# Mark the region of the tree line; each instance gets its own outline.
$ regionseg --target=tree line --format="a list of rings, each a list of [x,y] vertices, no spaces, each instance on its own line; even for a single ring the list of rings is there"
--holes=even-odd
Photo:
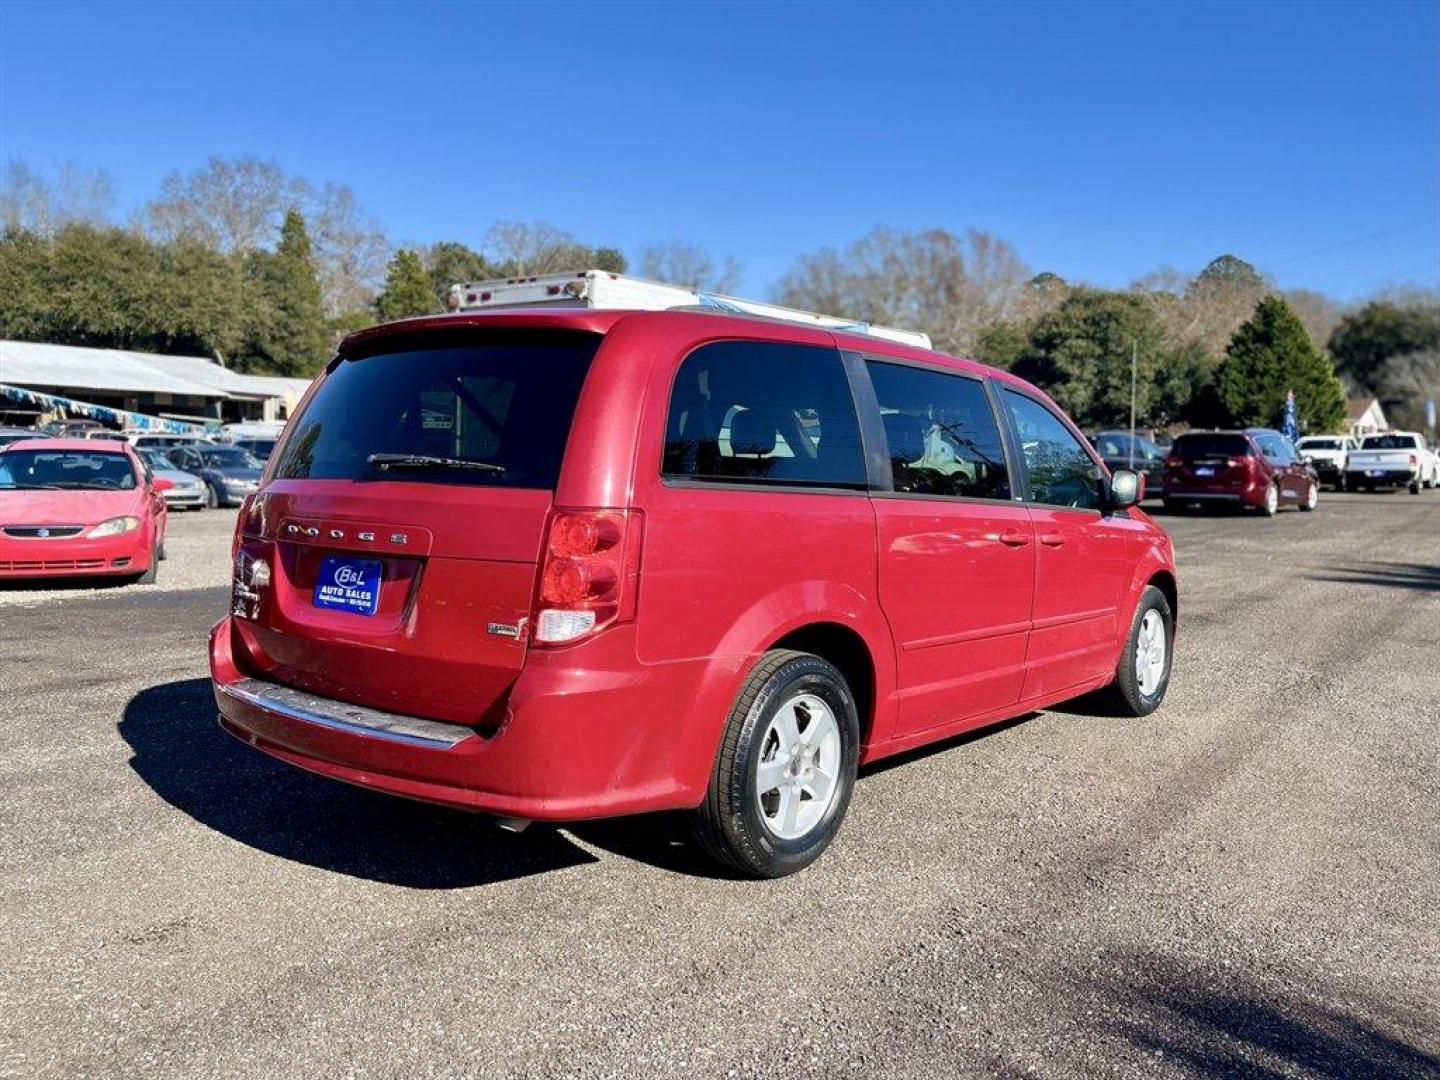
[[[612,246],[593,246],[546,223],[497,222],[474,247],[458,240],[395,246],[343,185],[314,185],[257,158],[212,158],[203,168],[166,177],[157,196],[122,226],[113,220],[114,191],[104,174],[67,168],[49,177],[12,162],[0,180],[0,337],[209,355],[241,370],[305,376],[319,369],[341,335],[375,322],[444,310],[445,290],[456,281],[600,268],[721,292],[737,288],[741,264],[680,240],[651,244],[630,257]],[[842,248],[826,248],[801,256],[772,292],[785,305],[928,331],[937,348],[1013,370],[1048,390],[1083,426],[1104,427],[1128,423],[1134,361],[1137,417],[1146,428],[1279,423],[1287,390],[1294,389],[1304,430],[1335,430],[1343,423],[1346,395],[1378,395],[1397,424],[1422,428],[1424,400],[1440,393],[1440,294],[1420,290],[1382,295],[1351,310],[1307,289],[1284,291],[1235,254],[1220,255],[1194,276],[1163,268],[1122,289],[1096,288],[1030,269],[1011,244],[985,231],[877,229]]]

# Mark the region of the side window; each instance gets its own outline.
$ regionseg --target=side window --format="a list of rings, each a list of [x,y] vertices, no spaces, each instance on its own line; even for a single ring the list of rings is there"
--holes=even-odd
[[[1005,388],[1001,393],[1013,420],[1026,464],[1033,501],[1050,505],[1098,510],[1100,504],[1100,469],[1065,424],[1046,407],[1024,395]]]
[[[837,351],[819,347],[742,340],[711,343],[698,348],[681,363],[671,395],[662,472],[666,476],[710,481],[864,488],[866,479],[857,418],[841,359]]]
[[[974,378],[867,360],[867,368],[876,393],[886,437],[894,487],[897,492],[954,497],[1010,499],[1011,489],[1000,431],[982,383]]]

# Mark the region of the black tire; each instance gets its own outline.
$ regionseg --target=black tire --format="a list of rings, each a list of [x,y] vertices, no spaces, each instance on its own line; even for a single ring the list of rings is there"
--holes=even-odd
[[[155,584],[157,580],[159,557],[153,558],[149,567],[143,572],[135,577],[135,583],[144,585]]]
[[[1155,711],[1163,701],[1173,668],[1174,623],[1173,614],[1164,593],[1154,586],[1147,586],[1140,599],[1116,669],[1116,678],[1104,692],[1108,702],[1118,714],[1136,717],[1143,717]],[[1164,625],[1165,657],[1163,674],[1154,691],[1149,696],[1141,692],[1136,672],[1135,655],[1137,642],[1145,613],[1157,609]]]
[[[156,550],[156,561],[163,561],[168,557],[167,554],[164,540],[162,539]]]
[[[859,753],[859,717],[854,697],[838,668],[816,655],[790,650],[772,650],[764,655],[744,683],[727,720],[704,803],[690,814],[689,826],[696,844],[707,856],[749,877],[776,878],[804,869],[818,858],[838,832],[853,792]],[[814,695],[828,705],[835,718],[840,738],[838,785],[826,813],[803,835],[793,839],[780,838],[766,825],[760,809],[756,770],[764,751],[763,740],[778,709],[799,693]]]
[[[207,485],[207,497],[206,506],[210,509],[216,509],[221,506],[221,502],[218,491],[213,485]]]
[[[1422,487],[1418,478],[1417,479],[1409,483],[1408,488],[1409,492],[1413,495],[1419,495]]]

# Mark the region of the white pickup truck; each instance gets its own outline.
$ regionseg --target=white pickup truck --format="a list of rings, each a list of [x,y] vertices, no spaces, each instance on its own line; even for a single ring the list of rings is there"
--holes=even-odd
[[[1345,487],[1345,476],[1349,454],[1354,448],[1354,441],[1347,437],[1336,435],[1303,436],[1295,445],[1303,460],[1314,468],[1322,484],[1328,484],[1342,491]]]
[[[1346,485],[1349,490],[1373,490],[1378,487],[1407,487],[1411,493],[1418,494],[1422,488],[1432,488],[1438,483],[1436,458],[1428,449],[1422,436],[1413,432],[1385,432],[1364,436],[1359,447],[1349,453],[1346,468]]]

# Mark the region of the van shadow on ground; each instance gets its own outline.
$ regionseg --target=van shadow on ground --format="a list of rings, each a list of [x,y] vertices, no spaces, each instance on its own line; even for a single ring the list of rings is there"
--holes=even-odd
[[[160,797],[203,824],[249,846],[280,857],[364,879],[422,889],[473,887],[594,862],[596,858],[554,829],[536,826],[519,835],[503,833],[487,817],[382,795],[311,774],[271,758],[243,744],[219,728],[209,680],[189,679],[144,689],[129,702],[117,730],[133,750],[130,766]]]
[[[598,861],[568,836],[625,858],[690,876],[726,879],[737,876],[706,859],[688,840],[681,814],[662,813],[553,826],[537,822],[519,835],[499,831],[492,818],[380,794],[306,772],[248,747],[219,728],[209,679],[175,681],[142,690],[128,704],[117,730],[133,750],[130,766],[158,795],[202,824],[251,847],[279,857],[360,878],[421,889],[474,887]],[[860,771],[861,788],[867,778],[1010,729],[1039,714],[1032,713],[884,759]],[[1101,713],[1102,702],[1081,699],[1050,710],[1092,716]]]

